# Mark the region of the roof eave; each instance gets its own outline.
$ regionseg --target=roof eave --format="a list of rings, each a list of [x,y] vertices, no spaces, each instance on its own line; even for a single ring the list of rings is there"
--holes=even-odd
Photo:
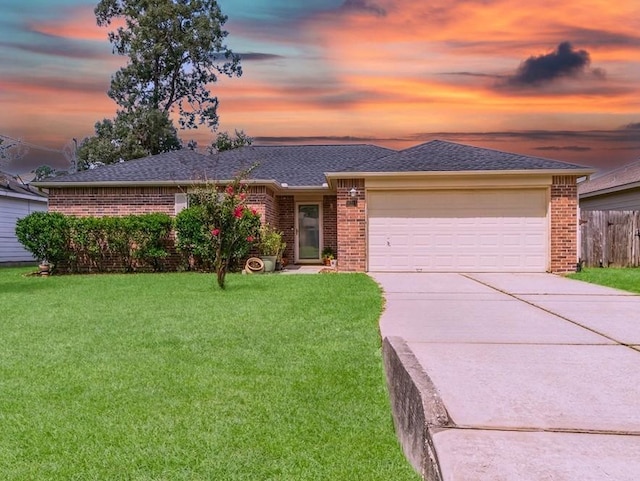
[[[0,197],[8,197],[27,200],[46,203],[48,202],[48,199],[44,196],[39,195],[34,193],[35,194],[31,194],[12,192],[4,190],[0,190]]]
[[[582,198],[594,197],[597,196],[610,194],[622,191],[629,190],[636,188],[640,188],[640,181],[636,181],[636,182],[615,186],[596,190],[582,193],[579,192],[579,196]]]
[[[475,170],[453,171],[407,171],[399,172],[395,171],[383,172],[329,172],[325,173],[326,179],[355,178],[380,177],[387,177],[391,176],[396,177],[429,176],[484,176],[507,175],[568,175],[580,177],[588,176],[596,172],[594,169],[585,168],[583,169],[533,169],[511,170]]]
[[[312,186],[294,186],[285,184],[281,186],[282,192],[289,193],[322,193],[333,192],[333,189],[326,183],[322,185]]]
[[[41,188],[98,187],[171,187],[214,184],[228,184],[235,181],[232,179],[210,180],[206,179],[200,180],[188,179],[190,180],[174,180],[132,181],[48,181],[33,182],[31,185]],[[266,180],[264,179],[243,179],[241,182],[252,185],[269,185],[278,189],[282,188],[281,183],[273,179]]]

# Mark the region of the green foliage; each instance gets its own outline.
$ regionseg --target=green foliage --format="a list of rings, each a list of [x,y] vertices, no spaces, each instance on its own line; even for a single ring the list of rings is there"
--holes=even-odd
[[[163,261],[168,255],[166,248],[166,244],[173,225],[173,221],[170,216],[160,213],[149,213],[125,218],[129,223],[128,229],[131,233],[133,248],[133,257],[142,261],[152,267],[154,271],[160,271],[164,269]]]
[[[195,204],[202,207],[203,225],[207,230],[215,252],[214,265],[216,272],[219,288],[225,288],[225,276],[231,266],[249,253],[252,243],[258,238],[260,227],[260,218],[256,210],[248,207],[247,202],[247,186],[241,183],[242,176],[239,176],[221,192],[214,188],[208,188],[197,191],[192,196]]]
[[[144,108],[151,108],[167,113],[178,110],[180,126],[190,128],[203,124],[214,130],[218,123],[217,109],[218,99],[210,94],[211,84],[217,81],[220,74],[230,76],[241,75],[240,59],[223,42],[228,33],[222,28],[227,19],[215,0],[174,1],[170,0],[100,0],[95,10],[98,26],[109,26],[114,20],[124,20],[120,27],[108,34],[116,54],[130,57],[128,63],[113,75],[109,95],[120,107],[129,112]]]
[[[73,272],[88,269],[92,271],[102,272],[119,268],[131,272],[146,265],[155,271],[164,270],[164,261],[168,255],[167,246],[173,223],[171,217],[165,214],[157,213],[119,217],[76,217],[55,213],[36,212],[18,221],[16,228],[17,239],[37,258],[52,263],[56,269],[62,266]]]
[[[18,220],[16,224],[16,234],[17,238],[25,248],[37,259],[42,262],[48,262],[56,266],[56,265],[69,259],[70,251],[69,252],[70,225],[67,217],[62,214],[53,212],[34,212],[26,217]]]
[[[207,228],[208,223],[205,216],[205,210],[203,206],[199,205],[195,205],[181,211],[175,218],[176,240],[176,248],[182,254],[187,270],[200,269],[209,270],[213,268],[215,259],[215,251],[210,232]]]
[[[74,246],[71,262],[71,269],[75,271],[80,270],[80,266],[85,265],[100,271],[105,269],[105,261],[109,254],[109,247],[105,238],[105,219],[91,217],[79,218],[67,217],[67,221],[73,226],[70,230],[70,245]]]
[[[177,131],[167,113],[155,109],[141,108],[131,112],[118,111],[115,120],[105,119],[95,124],[95,135],[82,141],[77,151],[78,169],[84,170],[105,164],[110,164],[139,158],[164,152],[181,149],[181,143],[177,135]]]
[[[335,259],[335,252],[333,248],[329,246],[327,246],[323,248],[322,253],[322,258],[324,259],[328,259],[330,260]]]
[[[57,176],[66,174],[66,172],[64,171],[54,169],[48,165],[42,165],[32,171],[35,174],[34,181],[40,181],[44,180],[48,178],[52,178]]]
[[[573,273],[568,276],[574,279],[637,293],[640,293],[640,268],[584,268],[581,272]]]
[[[268,224],[264,224],[261,228],[259,237],[258,248],[261,254],[265,256],[280,256],[286,247],[286,245],[283,241],[283,234]]]
[[[219,152],[236,149],[245,146],[251,146],[254,140],[242,131],[235,130],[235,137],[231,137],[228,132],[219,132],[216,139],[209,149],[210,154],[217,152]]]

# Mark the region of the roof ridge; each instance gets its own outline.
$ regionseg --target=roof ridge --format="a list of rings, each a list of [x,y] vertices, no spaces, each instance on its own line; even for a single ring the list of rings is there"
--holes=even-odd
[[[582,195],[609,189],[624,188],[622,187],[640,182],[640,159],[617,167],[611,170],[599,173],[579,185],[579,191]]]
[[[636,165],[640,165],[640,158],[638,160],[622,165],[610,170],[606,171],[602,171],[597,174],[592,176],[590,180],[597,180],[607,176],[615,174],[621,171],[623,171],[636,166]]]
[[[303,144],[287,144],[283,145],[277,144],[254,144],[244,147],[274,148],[275,147],[279,148],[300,147],[360,147],[364,146],[371,147],[388,150],[394,150],[387,147],[380,146],[373,144],[369,143],[359,142],[360,143],[341,144],[337,143],[325,144],[311,144],[307,143]]]

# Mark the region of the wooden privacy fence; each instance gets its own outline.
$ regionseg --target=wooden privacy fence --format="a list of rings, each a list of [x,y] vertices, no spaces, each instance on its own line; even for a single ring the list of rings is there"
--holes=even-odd
[[[582,211],[580,218],[581,252],[581,259],[585,267],[640,267],[640,211]]]

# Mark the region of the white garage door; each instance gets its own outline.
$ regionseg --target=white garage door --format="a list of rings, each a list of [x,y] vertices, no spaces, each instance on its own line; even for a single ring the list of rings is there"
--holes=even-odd
[[[548,267],[548,230],[546,189],[525,189],[521,190],[429,191],[372,191],[368,193],[368,255],[370,271],[406,271],[531,272],[545,272]]]

